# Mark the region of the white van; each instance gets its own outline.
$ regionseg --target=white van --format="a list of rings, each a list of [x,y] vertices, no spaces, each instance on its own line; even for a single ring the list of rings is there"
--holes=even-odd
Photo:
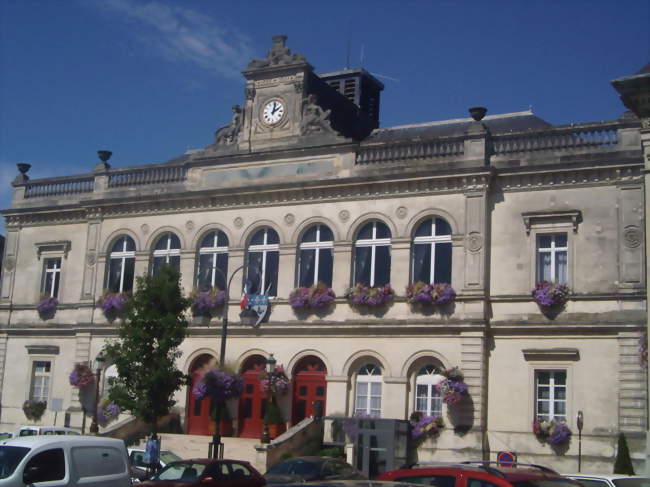
[[[15,437],[19,437],[37,435],[81,435],[78,431],[73,429],[64,427],[46,426],[22,426],[14,436]]]
[[[36,483],[43,483],[49,487],[127,487],[131,486],[129,462],[124,442],[118,439],[89,436],[64,436],[37,435],[0,441],[0,486],[22,487]]]

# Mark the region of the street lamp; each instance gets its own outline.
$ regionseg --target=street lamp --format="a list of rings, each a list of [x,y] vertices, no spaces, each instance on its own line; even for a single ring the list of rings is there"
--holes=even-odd
[[[270,380],[267,389],[267,399],[265,415],[264,414],[263,432],[261,440],[261,443],[266,444],[270,443],[269,425],[267,419],[267,415],[270,407],[272,407],[272,398],[271,385]],[[267,372],[270,378],[270,375],[274,370],[277,362],[273,355],[274,354],[270,354],[266,360]]]
[[[92,418],[92,423],[89,430],[90,434],[97,435],[99,431],[99,428],[97,420],[97,412],[99,401],[100,383],[101,377],[101,373],[105,359],[101,351],[95,358],[96,375],[95,378],[95,397],[93,413]]]

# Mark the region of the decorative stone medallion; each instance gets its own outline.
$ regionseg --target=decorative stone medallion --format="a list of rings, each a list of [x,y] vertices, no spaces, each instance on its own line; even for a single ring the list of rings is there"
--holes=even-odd
[[[188,231],[192,231],[194,229],[195,225],[193,221],[192,220],[188,220],[185,224],[185,226]]]
[[[86,256],[87,265],[91,267],[95,265],[97,258],[96,254],[92,252]]]
[[[140,228],[141,228],[142,233],[146,235],[147,234],[149,233],[150,229],[149,225],[145,223],[146,224],[142,224]]]
[[[295,216],[291,213],[289,213],[285,215],[284,220],[287,225],[292,226],[295,221]]]
[[[243,219],[240,217],[236,217],[233,222],[234,226],[237,228],[241,228],[243,225]]]
[[[341,210],[338,215],[340,220],[340,221],[345,222],[349,220],[350,216],[350,214],[348,210]]]
[[[641,242],[641,234],[640,229],[636,226],[632,225],[625,228],[623,232],[623,237],[625,246],[629,248],[636,248],[640,246]]]
[[[15,258],[10,256],[6,258],[4,264],[4,268],[9,271],[11,271],[14,269],[15,265]]]
[[[403,219],[407,216],[408,212],[407,208],[403,206],[401,206],[396,209],[396,215],[399,219]]]
[[[478,232],[471,232],[467,237],[467,247],[470,252],[477,252],[481,250],[483,246],[483,239],[482,235]]]

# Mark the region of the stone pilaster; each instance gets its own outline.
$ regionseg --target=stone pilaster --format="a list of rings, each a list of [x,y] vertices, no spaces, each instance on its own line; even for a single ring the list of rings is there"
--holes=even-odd
[[[461,341],[461,362],[460,367],[465,377],[465,381],[469,388],[469,392],[471,399],[471,405],[464,401],[460,408],[458,420],[460,424],[483,428],[485,420],[485,406],[487,399],[487,380],[485,346],[485,338],[482,332],[471,332],[462,334]]]
[[[350,285],[351,280],[350,278],[352,270],[352,256],[353,250],[351,242],[335,242],[333,250],[333,278],[332,287],[337,297],[343,297]]]
[[[0,334],[0,404],[4,403],[3,402],[3,391],[5,366],[6,362],[7,343],[8,339],[7,334]],[[1,408],[0,413],[1,415]]]
[[[294,271],[297,267],[296,250],[296,246],[292,244],[284,244],[280,246],[279,254],[278,277],[277,296],[281,298],[288,298],[290,293],[294,289],[295,277],[295,273]]]
[[[485,285],[484,278],[485,270],[486,212],[486,196],[485,191],[467,193],[465,196],[465,254],[464,259],[465,263],[464,270],[464,292],[474,292],[478,294],[482,293]]]
[[[89,364],[90,360],[90,352],[91,334],[88,332],[80,332],[76,334],[75,341],[75,354],[74,363],[84,363]],[[81,403],[79,401],[79,389],[75,387],[71,387],[71,394],[70,411],[82,411]]]
[[[409,284],[410,278],[410,253],[411,241],[408,239],[393,239],[391,243],[391,271],[390,282],[392,287],[400,294],[403,289]]]
[[[99,251],[98,247],[101,228],[101,220],[88,221],[87,228],[87,234],[85,254],[85,261],[83,269],[83,282],[82,287],[81,300],[92,300],[95,295],[95,288],[97,279],[97,275]]]
[[[646,393],[645,388],[646,374],[641,365],[639,358],[639,345],[640,333],[625,332],[618,335],[619,353],[618,401],[619,407],[619,430],[626,432],[643,432],[646,427]]]
[[[2,276],[0,292],[0,302],[6,302],[11,301],[13,292],[13,285],[17,260],[18,245],[20,232],[18,228],[8,228],[5,244],[5,253],[3,261]]]

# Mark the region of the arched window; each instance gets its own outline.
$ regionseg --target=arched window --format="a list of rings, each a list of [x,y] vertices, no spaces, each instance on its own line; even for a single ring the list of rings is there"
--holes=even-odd
[[[373,364],[366,364],[360,368],[356,376],[355,399],[355,415],[360,416],[368,416],[377,418],[381,417],[382,381],[382,372],[380,368]]]
[[[333,233],[327,226],[319,224],[311,227],[303,234],[299,249],[299,287],[308,287],[317,283],[320,281],[328,286],[331,286],[332,280],[333,258]]]
[[[370,286],[382,286],[390,282],[390,270],[391,258],[390,254],[391,238],[391,234],[389,229],[384,223],[375,221],[364,225],[359,232],[355,244],[354,275],[354,284],[361,283]]]
[[[220,231],[211,231],[202,239],[199,250],[197,276],[197,286],[201,291],[205,291],[215,287],[224,290],[226,286],[226,282],[228,262],[228,239],[224,232]]]
[[[451,283],[451,268],[452,256],[451,227],[446,221],[440,218],[429,218],[418,226],[415,233],[412,246],[412,282],[437,283]]]
[[[128,236],[121,236],[115,242],[112,247],[109,255],[105,288],[112,292],[127,292],[132,290],[134,278],[135,256],[135,244],[132,238]]]
[[[264,227],[256,232],[251,239],[248,247],[247,258],[247,266],[245,286],[245,292],[251,294],[268,294],[272,296],[277,296],[278,265],[279,261],[279,238],[276,232],[272,228]]]
[[[180,269],[180,240],[174,233],[164,233],[156,242],[153,253],[152,275],[156,275],[165,264],[170,264],[178,270]]]
[[[416,378],[415,385],[415,410],[429,416],[439,416],[442,412],[442,401],[440,392],[434,387],[445,378],[440,373],[440,371],[433,365],[428,364],[420,369]]]

